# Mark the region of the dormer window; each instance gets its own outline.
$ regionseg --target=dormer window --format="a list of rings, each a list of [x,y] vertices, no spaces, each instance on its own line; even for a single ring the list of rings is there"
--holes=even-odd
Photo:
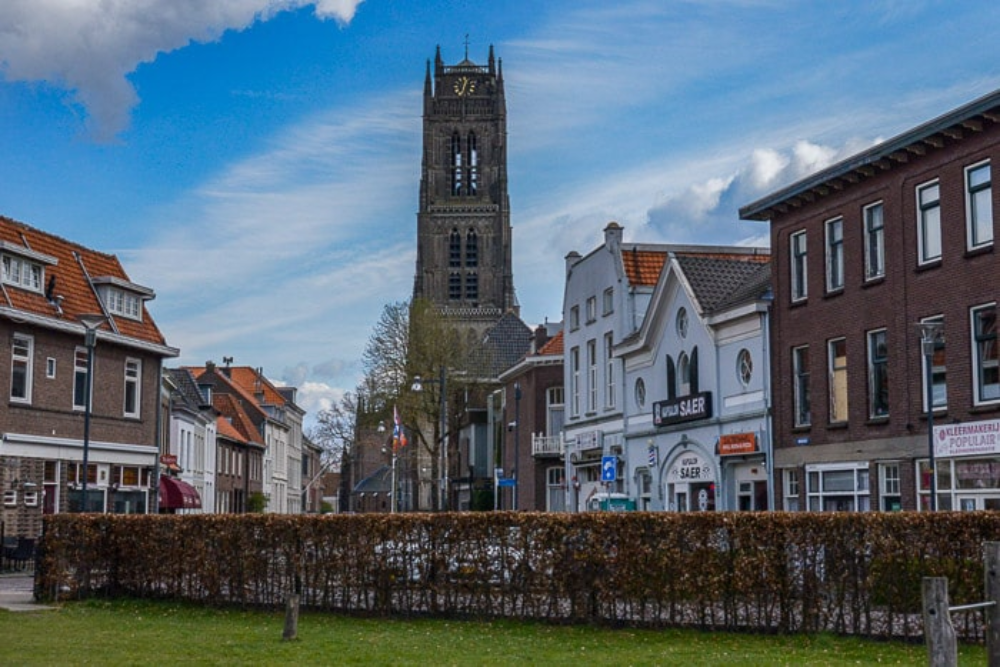
[[[111,277],[100,277],[93,280],[98,289],[102,301],[105,307],[110,314],[136,320],[142,320],[143,301],[154,298],[154,292],[149,289],[122,279]]]
[[[36,292],[42,292],[43,276],[43,269],[41,265],[21,258],[8,255],[4,255],[2,259],[2,277],[4,283],[18,286]]]

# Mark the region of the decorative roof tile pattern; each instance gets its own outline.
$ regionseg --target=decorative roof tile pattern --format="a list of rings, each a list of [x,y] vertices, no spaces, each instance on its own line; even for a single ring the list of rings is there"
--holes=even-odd
[[[102,330],[116,332],[124,336],[159,346],[166,346],[166,341],[143,304],[141,308],[141,320],[110,314],[100,299],[94,285],[95,280],[104,278],[115,284],[133,285],[116,256],[96,251],[0,215],[0,252],[13,257],[22,256],[43,266],[45,280],[40,292],[10,284],[3,284],[0,304],[33,315],[60,321],[78,322],[79,315],[97,313],[109,315],[109,322],[101,325]],[[166,356],[176,356],[175,350],[162,350]],[[139,287],[143,295],[151,295],[153,291]]]

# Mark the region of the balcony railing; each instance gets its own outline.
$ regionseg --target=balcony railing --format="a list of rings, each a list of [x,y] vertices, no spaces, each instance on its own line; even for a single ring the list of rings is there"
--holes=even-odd
[[[552,436],[546,436],[542,434],[532,434],[532,452],[533,456],[565,456],[565,444],[561,431],[558,435]]]

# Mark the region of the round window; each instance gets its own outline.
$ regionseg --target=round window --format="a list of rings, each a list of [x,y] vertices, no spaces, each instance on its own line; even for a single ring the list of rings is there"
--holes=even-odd
[[[688,330],[688,315],[685,308],[681,307],[678,311],[676,317],[676,327],[677,333],[680,338],[685,338]]]
[[[644,381],[642,378],[638,378],[635,383],[634,392],[636,405],[640,409],[644,407],[646,398],[645,393],[646,393]]]
[[[750,352],[746,349],[741,349],[737,358],[737,372],[738,378],[742,385],[746,387],[750,384],[752,378],[753,364]]]

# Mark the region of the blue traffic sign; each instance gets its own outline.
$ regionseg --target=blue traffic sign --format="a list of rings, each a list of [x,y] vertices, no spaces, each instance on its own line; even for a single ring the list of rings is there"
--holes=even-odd
[[[617,476],[617,457],[613,456],[603,456],[601,466],[601,482],[612,482],[616,480]]]

